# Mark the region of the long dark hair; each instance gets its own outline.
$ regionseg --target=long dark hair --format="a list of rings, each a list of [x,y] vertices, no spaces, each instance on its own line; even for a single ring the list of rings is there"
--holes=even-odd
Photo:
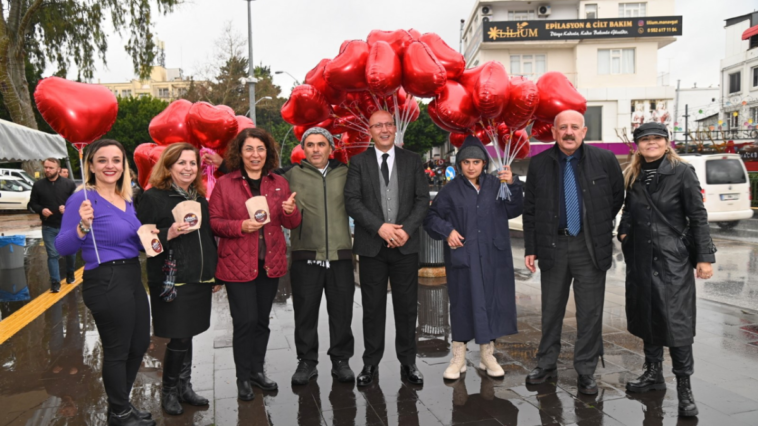
[[[268,132],[260,128],[248,128],[241,131],[231,142],[227,148],[225,158],[226,165],[229,170],[240,170],[244,169],[244,164],[242,158],[242,148],[245,142],[249,138],[254,138],[262,141],[266,149],[266,160],[262,170],[262,176],[266,176],[271,171],[275,169],[278,165],[278,144]]]

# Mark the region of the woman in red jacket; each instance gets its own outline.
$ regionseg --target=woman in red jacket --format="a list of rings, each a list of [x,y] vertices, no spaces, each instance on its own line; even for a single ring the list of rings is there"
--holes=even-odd
[[[239,399],[246,401],[254,399],[252,384],[264,390],[277,390],[277,384],[266,377],[263,368],[270,333],[269,317],[278,286],[278,279],[287,272],[286,245],[281,227],[296,228],[301,223],[301,215],[295,204],[295,193],[291,193],[287,181],[282,177],[272,173],[278,163],[277,144],[269,133],[259,128],[244,129],[230,144],[227,149],[225,163],[230,172],[217,181],[209,203],[210,221],[213,232],[219,237],[219,257],[216,272],[217,281],[225,283],[233,322],[233,347]],[[262,225],[256,220],[250,218],[245,201],[254,196],[266,196],[268,204],[270,222]]]

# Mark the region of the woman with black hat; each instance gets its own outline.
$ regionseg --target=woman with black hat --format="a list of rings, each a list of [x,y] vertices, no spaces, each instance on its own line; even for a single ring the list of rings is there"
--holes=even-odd
[[[453,346],[453,358],[443,374],[444,379],[456,380],[466,369],[466,343],[473,339],[480,345],[481,355],[480,368],[492,377],[502,377],[504,372],[493,355],[493,341],[499,337],[517,333],[515,297],[515,283],[508,220],[520,216],[524,207],[522,185],[507,167],[499,172],[497,177],[487,174],[488,154],[479,139],[469,135],[456,156],[459,174],[439,192],[429,210],[424,223],[425,229],[432,238],[446,241],[444,253],[448,285]],[[511,195],[510,200],[497,199],[501,181],[507,182]]]
[[[645,123],[636,129],[633,136],[638,149],[625,173],[626,198],[618,233],[627,266],[626,287],[626,306],[628,331],[644,340],[645,372],[635,380],[627,383],[627,392],[645,392],[649,390],[666,388],[662,370],[663,346],[669,347],[677,382],[680,416],[694,416],[699,413],[692,394],[689,377],[693,374],[693,357],[692,346],[695,333],[695,310],[696,300],[695,277],[708,280],[713,274],[711,264],[716,262],[700,186],[693,168],[682,160],[670,146],[668,129],[661,123]]]

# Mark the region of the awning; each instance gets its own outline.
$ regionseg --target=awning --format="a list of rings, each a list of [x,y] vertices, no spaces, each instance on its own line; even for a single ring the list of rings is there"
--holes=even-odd
[[[43,160],[47,158],[58,158],[60,159],[68,157],[65,140],[61,136],[46,133],[23,126],[4,120],[0,120],[0,160],[9,161]]]
[[[743,32],[742,36],[742,40],[747,40],[753,36],[758,35],[758,24],[754,26],[749,28]]]

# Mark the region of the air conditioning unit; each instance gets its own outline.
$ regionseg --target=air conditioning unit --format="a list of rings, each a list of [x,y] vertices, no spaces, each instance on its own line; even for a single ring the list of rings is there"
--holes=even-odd
[[[546,17],[550,15],[551,13],[551,6],[548,4],[542,4],[537,7],[537,15],[540,17]]]
[[[483,6],[481,9],[481,15],[484,16],[491,16],[493,13],[492,8],[489,6]]]
[[[482,21],[485,22],[485,23],[490,21],[490,18],[486,16],[482,18]]]

